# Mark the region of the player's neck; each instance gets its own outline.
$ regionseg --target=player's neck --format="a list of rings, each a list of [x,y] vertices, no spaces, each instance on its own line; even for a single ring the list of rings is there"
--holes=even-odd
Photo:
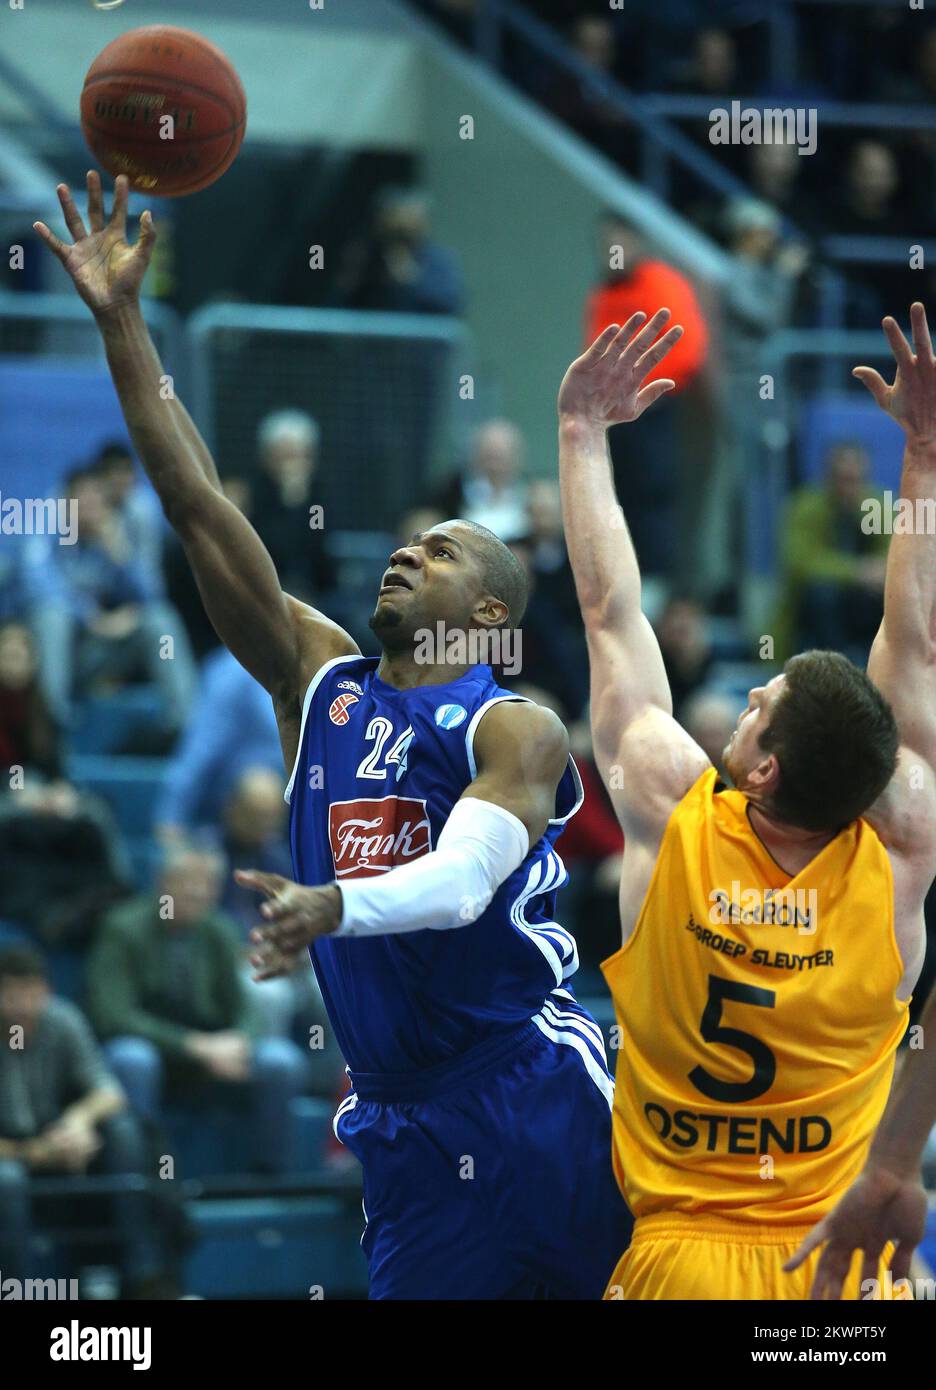
[[[786,872],[792,876],[800,872],[835,836],[836,832],[807,830],[773,818],[748,797],[747,809],[748,821],[755,834],[774,861]]]
[[[430,663],[416,661],[413,650],[395,652],[383,651],[376,673],[380,680],[398,689],[406,689],[424,686],[447,684],[458,680],[471,668],[469,664],[454,664],[450,662]]]

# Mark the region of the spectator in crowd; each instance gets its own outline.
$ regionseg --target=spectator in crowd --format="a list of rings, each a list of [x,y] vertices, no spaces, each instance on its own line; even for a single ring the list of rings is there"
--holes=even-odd
[[[909,221],[897,158],[890,147],[879,140],[861,139],[853,145],[845,162],[843,181],[825,202],[826,230],[830,232],[886,236],[899,236],[907,234]]]
[[[884,577],[889,536],[867,530],[863,502],[876,498],[883,508],[882,495],[869,479],[869,457],[861,444],[842,441],[829,451],[823,484],[798,488],[790,497],[783,526],[784,594],[778,625],[777,655],[780,659],[792,649],[815,648],[841,650],[859,665],[864,666],[882,617]]]
[[[78,946],[90,939],[104,910],[127,894],[132,872],[112,814],[106,803],[63,780],[48,780],[35,770],[10,775],[8,791],[0,797],[0,872],[2,915],[48,945]]]
[[[544,105],[586,140],[622,166],[633,169],[634,159],[632,144],[626,137],[632,126],[630,119],[606,94],[604,82],[616,76],[617,45],[614,27],[609,16],[593,14],[577,16],[570,28],[570,51],[588,67],[588,76],[572,75],[564,69],[547,86],[543,96]]]
[[[724,770],[722,759],[725,748],[736,727],[740,710],[737,702],[721,691],[702,687],[689,696],[682,705],[680,722],[723,776]]]
[[[540,601],[550,606],[559,619],[581,633],[581,619],[572,571],[569,562],[563,533],[559,484],[553,479],[540,479],[530,483],[527,500],[528,527],[523,539],[529,555],[529,561]]]
[[[187,635],[177,612],[151,592],[144,572],[133,553],[119,514],[109,505],[99,479],[84,469],[73,472],[67,480],[68,492],[78,509],[77,543],[63,546],[48,536],[47,560],[54,573],[54,588],[46,596],[37,620],[45,688],[52,693],[52,713],[61,724],[69,723],[72,694],[121,683],[142,672],[159,687],[162,699],[162,715],[166,737],[174,736],[185,719],[193,687],[194,667]]]
[[[694,35],[690,59],[668,84],[674,89],[696,94],[723,97],[737,89],[738,58],[735,40],[728,30],[707,26]]]
[[[518,690],[518,681],[547,691],[565,709],[577,716],[584,707],[588,694],[588,661],[581,623],[564,623],[553,601],[539,590],[538,577],[532,567],[530,544],[525,540],[510,542],[510,548],[523,566],[527,577],[529,598],[520,630],[510,634],[513,645],[505,661],[491,663],[498,681],[509,689]]]
[[[98,481],[107,504],[120,519],[130,551],[143,574],[150,595],[163,597],[165,590],[163,567],[163,544],[167,529],[155,494],[136,467],[130,446],[120,441],[111,441],[101,447],[89,467],[90,474]]]
[[[248,867],[293,878],[287,834],[287,809],[283,794],[283,776],[267,767],[246,768],[236,783],[224,807],[222,848],[225,859],[225,885],[219,906],[239,928],[243,955],[242,978],[264,1037],[300,1036],[316,1026],[324,1039],[332,1039],[323,1002],[308,957],[287,977],[260,982],[255,981],[248,960],[250,931],[259,924],[258,905],[253,896],[237,886],[233,878],[233,869]],[[343,1064],[333,1042],[314,1052],[310,1060],[310,1087],[330,1095],[337,1076],[343,1075]]]
[[[772,405],[762,397],[762,374],[769,369],[762,356],[768,336],[790,324],[800,278],[808,263],[808,252],[802,244],[781,242],[779,214],[769,205],[756,200],[744,198],[731,201],[724,217],[733,264],[724,306],[725,329],[722,356],[724,370],[721,378],[720,445],[715,456],[715,470],[704,495],[698,499],[699,527],[707,538],[703,560],[710,593],[736,584],[739,559],[749,565],[754,557],[739,552],[737,517],[745,515],[743,491],[747,480],[758,476],[764,429]]]
[[[86,1214],[87,1198],[34,1197],[34,1178],[87,1174],[142,1178],[151,1171],[144,1135],[135,1116],[127,1108],[124,1092],[108,1067],[83,1015],[75,1005],[52,994],[41,957],[29,946],[0,947],[0,1020],[5,1044],[0,1049],[0,1267],[5,1277],[30,1278],[34,1228],[50,1223],[61,1228],[75,1213]],[[125,1191],[108,1200],[118,1237],[125,1298],[175,1297],[177,1293],[160,1230],[162,1223],[150,1195],[137,1189]]]
[[[208,617],[189,562],[181,542],[175,532],[170,529],[166,536],[162,562],[168,600],[182,618],[195,658],[200,659],[219,648],[219,639]],[[220,481],[224,493],[248,520],[252,520],[252,491],[250,482],[241,475],[227,475]]]
[[[31,636],[27,627],[17,621],[0,624],[0,777],[5,773],[12,775],[15,768],[37,770],[46,776],[55,777],[61,770],[59,732],[51,716],[38,680],[37,664]],[[0,780],[0,798],[7,789],[7,779]]]
[[[429,233],[429,197],[422,189],[394,187],[384,190],[379,197],[369,233],[349,244],[337,281],[337,298],[347,308],[455,315],[463,311],[464,295],[461,270],[453,251],[433,241]]]
[[[331,565],[326,545],[322,499],[316,489],[320,435],[319,425],[310,415],[298,410],[279,410],[261,419],[257,437],[259,469],[252,486],[252,522],[268,549],[284,589],[304,601],[319,603],[322,594],[332,587]]]
[[[746,178],[756,199],[771,206],[777,213],[808,233],[815,232],[820,221],[820,212],[813,192],[803,185],[811,162],[800,155],[796,146],[787,142],[753,144],[747,148]]]
[[[214,1105],[247,1111],[256,1169],[269,1172],[288,1171],[294,1160],[290,1102],[306,1082],[305,1060],[297,1045],[284,1038],[261,1038],[241,977],[241,953],[237,928],[218,908],[224,864],[221,854],[181,845],[167,853],[157,897],[143,896],[113,910],[106,918],[89,960],[87,975],[89,1012],[113,1067],[138,1113],[156,1122],[161,1098],[208,1113]]]
[[[713,659],[706,626],[705,613],[697,601],[685,596],[674,594],[666,605],[656,624],[656,633],[672,695],[674,716],[679,720],[684,705],[688,698],[705,683],[710,671]]]
[[[493,419],[478,427],[473,436],[467,466],[448,480],[432,499],[432,505],[444,512],[446,519],[460,517],[484,525],[507,543],[524,535],[528,528],[527,509],[528,485],[524,478],[524,440],[517,426],[507,420]]]
[[[685,331],[662,365],[647,378],[647,382],[664,377],[675,380],[675,401],[667,401],[631,424],[613,428],[608,434],[617,490],[644,574],[661,575],[670,574],[678,556],[676,503],[680,457],[684,449],[678,435],[686,423],[678,418],[681,403],[690,414],[698,408],[709,347],[709,333],[700,301],[689,279],[676,268],[647,252],[639,236],[614,212],[604,214],[599,225],[599,250],[604,269],[602,282],[589,294],[584,314],[584,338],[587,346],[611,323],[624,324],[638,310],[650,315],[661,305],[671,309],[671,324],[681,324]]]
[[[267,692],[247,673],[226,648],[220,648],[204,660],[199,689],[184,733],[172,756],[153,815],[157,836],[164,844],[187,839],[193,830],[209,828],[221,833],[224,806],[246,769],[261,767],[283,778],[282,752],[272,702]]]

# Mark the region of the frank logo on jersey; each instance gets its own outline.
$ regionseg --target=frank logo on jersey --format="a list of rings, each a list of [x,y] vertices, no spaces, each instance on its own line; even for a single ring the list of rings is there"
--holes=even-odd
[[[329,807],[329,838],[336,878],[357,877],[382,873],[427,853],[432,849],[430,824],[424,799],[390,796],[377,799],[366,798],[334,803]]]

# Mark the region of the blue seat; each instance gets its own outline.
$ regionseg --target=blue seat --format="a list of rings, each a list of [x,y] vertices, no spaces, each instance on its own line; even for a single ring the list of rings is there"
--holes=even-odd
[[[208,1299],[243,1296],[310,1299],[313,1288],[327,1298],[365,1295],[367,1286],[366,1265],[359,1244],[363,1223],[360,1211],[336,1196],[200,1202],[187,1208],[195,1224],[198,1243],[188,1257],[184,1277],[186,1290]]]
[[[128,742],[139,729],[153,727],[161,718],[161,705],[157,688],[152,685],[140,685],[127,688],[107,696],[87,698],[76,705],[74,727],[71,733],[71,746],[74,754],[106,754],[113,753]]]
[[[829,449],[836,443],[859,441],[869,454],[871,479],[882,489],[898,490],[903,450],[903,436],[899,426],[870,399],[847,393],[827,393],[808,400],[802,405],[798,415],[797,448],[802,484],[817,484],[823,479]]]
[[[75,784],[99,795],[111,806],[123,834],[129,836],[143,836],[150,833],[154,803],[165,776],[166,759],[157,758],[118,757],[102,754],[73,754],[68,760],[68,776]]]

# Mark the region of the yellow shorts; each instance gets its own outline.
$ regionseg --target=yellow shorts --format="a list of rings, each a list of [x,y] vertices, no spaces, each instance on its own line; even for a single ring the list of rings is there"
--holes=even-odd
[[[794,1254],[811,1227],[784,1227],[779,1229],[726,1222],[716,1223],[703,1215],[695,1218],[667,1213],[640,1218],[636,1223],[631,1246],[618,1262],[604,1295],[605,1300],[807,1300],[821,1252],[817,1249],[794,1273],[783,1273],[782,1265]],[[866,1298],[872,1290],[860,1290],[862,1253],[855,1253],[843,1291],[842,1299]],[[878,1274],[881,1298],[891,1298],[891,1282],[883,1276],[894,1249],[886,1247]]]

